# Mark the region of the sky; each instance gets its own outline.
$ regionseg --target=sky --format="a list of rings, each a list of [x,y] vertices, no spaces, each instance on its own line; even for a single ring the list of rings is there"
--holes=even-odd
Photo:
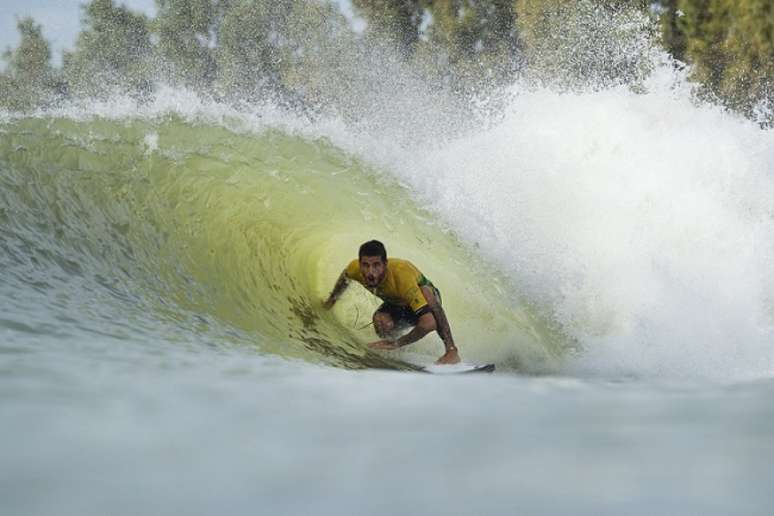
[[[9,47],[13,48],[17,46],[19,41],[19,36],[16,26],[18,19],[31,15],[37,22],[43,26],[43,35],[51,44],[53,62],[57,66],[61,64],[62,49],[72,48],[80,28],[81,7],[85,0],[2,0],[0,7],[0,47],[3,51]],[[145,12],[151,14],[155,12],[155,0],[123,0],[122,3],[131,9]]]
[[[43,35],[51,45],[53,65],[57,66],[61,65],[62,55],[62,50],[72,48],[80,28],[81,5],[87,0],[3,0],[0,4],[0,51],[4,51],[9,47],[14,48],[18,45],[19,37],[16,27],[17,20],[24,17],[31,16],[43,27]],[[119,0],[115,2],[124,5],[135,11],[141,11],[149,15],[155,15],[155,0]],[[335,0],[340,6],[345,16],[356,26],[363,20],[353,20],[351,0]],[[0,63],[0,68],[4,68],[4,63]]]

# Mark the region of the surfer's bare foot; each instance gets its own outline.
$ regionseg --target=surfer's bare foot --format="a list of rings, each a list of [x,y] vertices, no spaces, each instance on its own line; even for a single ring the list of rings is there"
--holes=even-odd
[[[456,347],[451,349],[447,350],[445,354],[436,361],[436,364],[442,365],[453,364],[459,363],[461,360],[459,356]]]

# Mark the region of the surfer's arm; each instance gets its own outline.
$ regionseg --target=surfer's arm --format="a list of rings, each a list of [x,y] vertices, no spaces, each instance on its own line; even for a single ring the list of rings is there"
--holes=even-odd
[[[338,298],[348,285],[348,278],[346,272],[347,271],[343,271],[339,277],[334,287],[327,300],[325,301],[323,306],[327,309],[331,308],[334,305]]]

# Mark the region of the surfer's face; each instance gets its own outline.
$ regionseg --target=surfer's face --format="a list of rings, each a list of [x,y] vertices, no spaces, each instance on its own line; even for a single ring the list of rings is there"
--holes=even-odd
[[[360,259],[360,270],[367,286],[373,288],[379,285],[383,279],[386,271],[386,261],[382,261],[381,256],[362,256]]]

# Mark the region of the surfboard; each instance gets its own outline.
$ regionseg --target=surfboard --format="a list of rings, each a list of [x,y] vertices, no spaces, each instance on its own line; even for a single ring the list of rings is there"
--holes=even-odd
[[[495,364],[477,364],[457,363],[459,364],[441,365],[433,365],[425,366],[420,369],[423,372],[434,374],[456,374],[479,373],[492,373],[495,369]]]

